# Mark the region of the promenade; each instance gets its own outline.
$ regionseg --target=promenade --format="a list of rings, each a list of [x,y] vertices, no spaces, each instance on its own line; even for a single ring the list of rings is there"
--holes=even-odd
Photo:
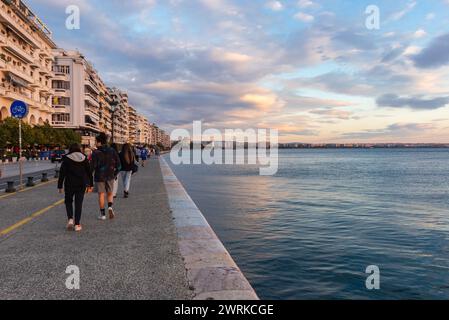
[[[236,299],[251,300],[258,299],[256,293],[163,158],[151,159],[146,167],[133,176],[129,199],[123,199],[121,184],[114,206],[117,216],[114,220],[102,221],[96,220],[99,213],[96,194],[86,195],[82,219],[83,231],[79,233],[65,231],[66,217],[63,196],[57,192],[55,179],[12,194],[0,193],[0,299],[87,299],[202,300],[232,300]],[[68,266],[76,266],[80,273],[80,288],[72,290],[65,285],[69,276],[66,272]]]
[[[35,188],[11,195],[0,194],[0,299],[191,299],[193,294],[188,287],[184,264],[179,252],[176,232],[168,206],[167,197],[158,160],[150,160],[149,166],[141,169],[133,178],[130,199],[123,199],[120,191],[114,207],[117,213],[117,219],[101,222],[96,219],[99,213],[95,194],[91,194],[86,197],[82,221],[84,229],[80,234],[65,231],[66,218],[62,195],[58,194],[55,182],[40,185]],[[80,290],[68,290],[65,284],[67,277],[66,268],[72,264],[80,268]]]

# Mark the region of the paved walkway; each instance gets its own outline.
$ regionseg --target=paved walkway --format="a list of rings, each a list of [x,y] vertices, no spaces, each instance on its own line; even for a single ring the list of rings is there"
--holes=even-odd
[[[185,267],[179,252],[176,232],[168,206],[167,197],[158,160],[151,160],[148,167],[141,169],[133,178],[130,199],[123,199],[120,194],[115,206],[118,215],[115,220],[103,222],[96,220],[98,213],[95,195],[90,195],[86,198],[82,222],[85,230],[79,234],[65,231],[66,217],[61,195],[57,194],[55,182],[51,182],[26,191],[8,196],[0,195],[0,299],[192,299],[192,293],[188,288]],[[66,268],[72,264],[80,268],[80,290],[68,290],[65,284],[67,277]]]

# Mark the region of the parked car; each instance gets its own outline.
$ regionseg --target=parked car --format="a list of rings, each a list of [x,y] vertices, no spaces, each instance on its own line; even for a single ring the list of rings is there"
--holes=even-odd
[[[63,156],[65,155],[65,151],[61,150],[56,150],[51,152],[51,156],[50,158],[52,163],[53,163],[57,162],[55,161],[62,162]]]

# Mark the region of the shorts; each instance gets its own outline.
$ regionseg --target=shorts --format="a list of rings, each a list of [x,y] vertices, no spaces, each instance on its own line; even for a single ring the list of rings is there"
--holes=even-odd
[[[114,180],[108,180],[110,181],[102,182],[96,182],[95,185],[95,192],[98,193],[113,193],[114,187]]]

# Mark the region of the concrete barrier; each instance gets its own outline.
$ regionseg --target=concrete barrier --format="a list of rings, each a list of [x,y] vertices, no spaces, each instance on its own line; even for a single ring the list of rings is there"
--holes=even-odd
[[[194,300],[258,300],[258,296],[204,217],[162,156],[160,162],[161,168],[170,206],[178,236],[180,252],[184,260],[189,285],[195,295]]]
[[[14,186],[14,181],[7,181],[7,189],[4,191],[7,193],[12,193],[16,192],[16,190]]]

